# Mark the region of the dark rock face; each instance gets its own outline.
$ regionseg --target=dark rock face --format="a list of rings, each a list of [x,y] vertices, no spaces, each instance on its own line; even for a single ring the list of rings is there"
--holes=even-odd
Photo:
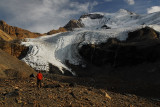
[[[111,29],[111,27],[106,26],[108,25],[104,25],[100,28],[105,29]]]
[[[135,41],[135,42],[139,41],[143,41],[150,40],[159,39],[159,34],[153,29],[148,27],[144,27],[146,28],[143,28],[139,30],[133,31],[135,32],[130,32],[128,35],[128,37],[126,41],[132,42]]]
[[[98,45],[86,45],[82,46],[79,50],[80,55],[86,60],[94,64],[99,66],[107,64],[109,64],[115,67],[117,66],[134,65],[140,64],[144,62],[154,62],[158,60],[160,60],[160,45],[159,34],[155,31],[152,29],[148,27],[141,29],[130,33],[126,41],[120,41],[114,38],[110,38],[106,43],[102,43]]]
[[[83,18],[90,17],[92,19],[100,19],[104,17],[103,15],[99,14],[85,14],[83,15],[79,18]]]
[[[70,31],[74,29],[75,28],[81,28],[85,26],[79,21],[77,20],[71,20],[63,27],[66,29]]]

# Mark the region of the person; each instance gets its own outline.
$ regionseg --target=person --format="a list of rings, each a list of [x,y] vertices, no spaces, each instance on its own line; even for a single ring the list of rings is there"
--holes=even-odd
[[[43,76],[41,72],[39,71],[37,75],[37,87],[40,88],[42,87],[42,82]]]

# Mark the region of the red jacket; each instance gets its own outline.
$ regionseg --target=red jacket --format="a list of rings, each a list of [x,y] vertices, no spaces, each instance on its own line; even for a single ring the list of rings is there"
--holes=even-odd
[[[42,73],[38,73],[37,75],[37,79],[40,80],[42,80],[43,76]]]

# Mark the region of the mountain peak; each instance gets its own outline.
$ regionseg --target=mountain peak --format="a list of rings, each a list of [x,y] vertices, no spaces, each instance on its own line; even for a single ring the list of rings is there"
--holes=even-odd
[[[116,13],[120,13],[129,14],[136,14],[125,9],[121,9]]]
[[[75,28],[80,28],[85,26],[78,20],[73,19],[71,20],[63,27],[68,30],[73,30]]]

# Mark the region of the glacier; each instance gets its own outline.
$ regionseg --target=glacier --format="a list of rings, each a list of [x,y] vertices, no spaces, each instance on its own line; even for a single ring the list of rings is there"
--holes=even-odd
[[[66,61],[67,61],[71,64],[76,65],[81,65],[82,67],[86,66],[83,60],[80,55],[79,56],[78,50],[82,45],[87,44],[98,44],[107,41],[108,38],[113,37],[117,38],[120,40],[125,40],[127,37],[129,32],[142,28],[146,26],[152,27],[154,29],[158,32],[160,32],[160,12],[150,14],[140,15],[128,11],[123,9],[122,9],[115,13],[104,13],[98,12],[94,13],[90,13],[90,15],[99,14],[104,17],[100,18],[94,18],[94,19],[89,16],[78,19],[84,24],[85,28],[77,28],[72,31],[50,35],[40,37],[32,39],[30,38],[25,39],[21,44],[26,46],[30,48],[27,54],[27,55],[21,60],[25,62],[33,68],[37,70],[40,70],[48,72],[49,70],[49,64],[51,64],[59,68],[59,70],[63,73],[64,73],[64,69],[70,71],[73,75],[77,74],[70,68],[66,65]],[[104,25],[108,25],[111,29],[104,29],[100,28]]]

